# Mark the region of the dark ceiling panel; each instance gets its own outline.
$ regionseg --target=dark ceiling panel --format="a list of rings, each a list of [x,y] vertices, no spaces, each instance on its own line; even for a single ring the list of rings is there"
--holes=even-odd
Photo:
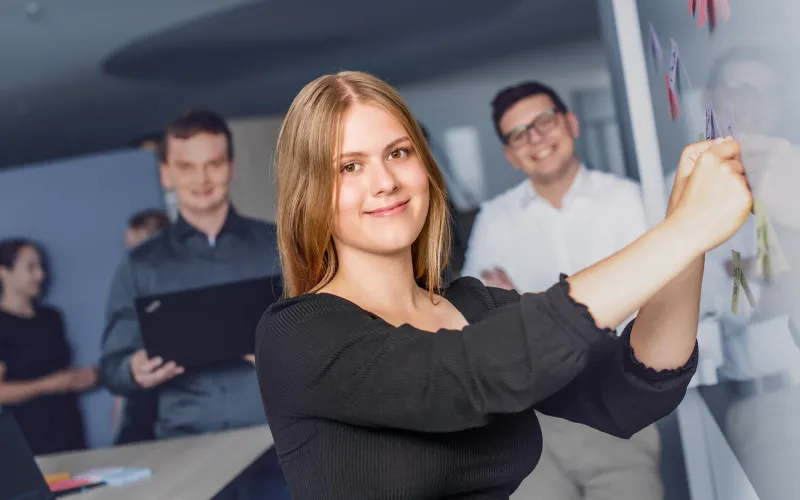
[[[19,165],[125,146],[132,138],[160,129],[170,118],[190,107],[210,107],[229,117],[283,113],[301,87],[321,74],[347,69],[370,71],[398,87],[477,66],[494,59],[598,35],[598,24],[595,0],[516,0],[496,3],[484,0],[411,0],[401,3],[372,0],[270,0],[183,24],[136,40],[96,63],[109,73],[93,68],[75,68],[76,84],[56,80],[47,83],[55,97],[49,105],[35,107],[22,116],[0,98],[0,166]],[[87,26],[85,36],[92,36],[92,26]],[[293,4],[303,4],[302,11]]]

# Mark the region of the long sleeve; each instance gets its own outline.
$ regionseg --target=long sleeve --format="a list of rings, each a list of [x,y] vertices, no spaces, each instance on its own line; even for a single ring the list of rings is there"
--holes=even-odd
[[[697,345],[688,363],[677,370],[656,371],[637,361],[629,342],[633,321],[626,327],[613,352],[592,359],[586,369],[562,390],[536,405],[535,409],[545,414],[583,424],[618,437],[627,438],[673,412],[681,402],[698,363],[698,352]]]
[[[135,290],[130,261],[126,258],[121,264],[114,277],[111,288],[106,310],[106,321],[101,344],[100,375],[102,381],[111,392],[122,395],[127,395],[139,389],[130,370],[130,357],[136,350],[144,348],[140,333],[134,305],[135,295]]]
[[[587,309],[568,297],[568,284],[564,280],[544,293],[517,295],[496,309],[486,311],[485,298],[473,300],[478,313],[479,320],[459,331],[442,330],[431,334],[406,325],[395,328],[343,299],[325,294],[305,296],[272,306],[257,328],[257,370],[266,412],[287,416],[323,418],[356,425],[433,432],[456,431],[485,425],[493,414],[521,412],[565,387],[585,368],[589,360],[619,343],[611,330],[598,330]],[[488,296],[487,289],[474,279],[467,279],[474,296]]]

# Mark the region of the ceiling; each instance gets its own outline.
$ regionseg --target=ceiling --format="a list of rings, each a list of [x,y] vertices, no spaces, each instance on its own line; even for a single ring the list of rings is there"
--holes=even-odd
[[[406,0],[402,2],[355,0],[1,0],[0,11],[0,119],[0,168],[95,152],[125,146],[132,138],[161,129],[173,116],[190,107],[210,107],[230,117],[282,113],[304,84],[323,73],[352,68],[372,72],[398,86],[466,68],[512,53],[598,34],[596,0],[446,0]]]

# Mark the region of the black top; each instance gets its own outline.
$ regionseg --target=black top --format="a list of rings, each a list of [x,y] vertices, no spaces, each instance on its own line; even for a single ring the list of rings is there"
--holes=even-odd
[[[61,316],[56,310],[45,307],[37,307],[34,317],[24,318],[0,311],[0,361],[7,365],[6,381],[30,381],[70,367],[71,363],[71,352],[67,341]],[[34,454],[38,455],[85,448],[83,421],[75,394],[44,395],[17,405],[4,405],[4,409],[12,413]]]
[[[280,273],[275,226],[239,215],[231,206],[221,231],[213,241],[183,218],[131,251],[121,264],[113,280],[107,306],[106,326],[101,345],[100,372],[102,382],[115,394],[143,399],[148,397],[157,398],[157,419],[154,424],[155,436],[162,438],[218,431],[266,423],[253,366],[243,359],[220,364],[209,369],[187,371],[149,391],[142,390],[134,380],[130,370],[130,358],[134,352],[144,347],[135,308],[136,297],[182,291],[276,275]]]
[[[524,294],[487,287],[472,277],[455,280],[445,295],[470,323],[461,331],[441,330],[433,334],[406,325],[395,327],[346,300],[330,294],[306,295],[276,303],[265,314],[257,330],[257,368],[263,401],[277,450],[294,499],[507,499],[538,463],[543,440],[534,410],[590,426],[625,439],[674,410],[682,399],[697,365],[697,348],[684,368],[657,372],[636,361],[629,343],[632,322],[619,340],[611,330],[598,329],[587,308],[572,300],[565,279],[544,293]]]

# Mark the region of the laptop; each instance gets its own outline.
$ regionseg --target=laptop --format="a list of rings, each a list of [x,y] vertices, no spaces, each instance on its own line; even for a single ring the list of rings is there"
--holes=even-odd
[[[281,297],[283,287],[280,275],[261,278],[175,292],[139,297],[135,301],[138,320],[145,347],[149,357],[159,356],[167,362],[172,361],[186,369],[201,367],[242,359],[245,355],[254,354],[256,326],[267,308]]]
[[[91,488],[102,486],[103,482],[84,482],[62,486],[57,492],[52,491],[46,481],[35,460],[34,456],[15,419],[10,412],[0,410],[0,500],[52,500],[56,498],[84,491]]]

